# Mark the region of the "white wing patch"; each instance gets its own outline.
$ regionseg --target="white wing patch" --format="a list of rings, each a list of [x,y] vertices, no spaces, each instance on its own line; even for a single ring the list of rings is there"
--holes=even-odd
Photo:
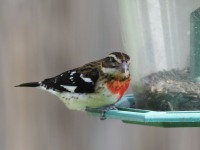
[[[81,74],[80,77],[86,82],[93,82],[90,78],[84,77],[83,78],[83,74]]]
[[[71,76],[76,73],[76,71],[72,71],[70,74]]]
[[[74,92],[77,87],[78,86],[72,86],[60,85],[61,86],[65,88],[67,90],[71,92]]]

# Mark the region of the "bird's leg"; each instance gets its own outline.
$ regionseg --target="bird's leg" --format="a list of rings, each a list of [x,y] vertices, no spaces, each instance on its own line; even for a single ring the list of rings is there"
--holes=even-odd
[[[106,112],[108,112],[110,110],[117,110],[117,107],[116,106],[112,104],[112,105],[101,107],[96,108],[92,108],[86,107],[86,111],[91,112],[97,112],[101,113],[100,116],[100,120],[105,120],[106,118]]]

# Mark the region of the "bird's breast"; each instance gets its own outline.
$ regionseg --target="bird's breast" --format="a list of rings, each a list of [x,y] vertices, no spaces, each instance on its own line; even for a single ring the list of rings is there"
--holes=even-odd
[[[130,83],[130,76],[128,79],[123,81],[113,80],[106,83],[106,85],[109,90],[112,94],[117,94],[119,95],[119,99],[122,97],[128,88]]]

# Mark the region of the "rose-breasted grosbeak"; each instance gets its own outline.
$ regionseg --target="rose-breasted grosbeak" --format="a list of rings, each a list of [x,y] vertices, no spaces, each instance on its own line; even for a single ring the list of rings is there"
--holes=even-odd
[[[130,61],[130,57],[126,54],[119,52],[110,53],[106,58],[85,64],[81,67],[70,70],[63,73],[55,77],[46,79],[40,82],[33,82],[21,84],[16,87],[36,87],[42,89],[51,93],[59,97],[60,99],[69,109],[85,111],[86,110],[94,110],[92,109],[102,110],[101,119],[105,119],[105,111],[109,108],[120,99],[128,88],[130,81],[130,74],[129,69]]]

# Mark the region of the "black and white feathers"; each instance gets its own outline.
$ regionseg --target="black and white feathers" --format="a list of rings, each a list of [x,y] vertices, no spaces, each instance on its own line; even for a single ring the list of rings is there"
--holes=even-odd
[[[75,69],[67,71],[55,77],[46,79],[44,81],[38,82],[34,82],[21,84],[16,87],[43,87],[48,90],[50,89],[57,92],[64,92],[83,93],[90,93],[94,92],[96,83],[99,77],[99,72],[94,67],[92,70],[92,68],[88,70],[90,71],[86,71],[86,73],[83,72],[82,74],[79,70],[80,69]]]
[[[80,74],[79,70],[74,69],[69,71],[68,71],[61,74],[53,78],[45,79],[45,80],[41,82],[41,85],[45,87],[47,89],[51,89],[60,92],[65,92],[82,93],[90,93],[94,92],[96,83],[98,79],[99,75],[98,71],[95,69],[91,69],[87,74],[81,73]]]

